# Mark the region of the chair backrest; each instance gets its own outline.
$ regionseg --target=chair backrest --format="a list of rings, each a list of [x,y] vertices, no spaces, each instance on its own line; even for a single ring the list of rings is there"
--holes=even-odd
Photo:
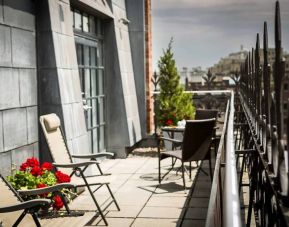
[[[218,110],[214,109],[196,109],[195,120],[201,120],[205,119],[216,118],[217,120],[218,116]]]
[[[0,206],[3,207],[11,205],[15,205],[21,203],[22,199],[19,197],[17,193],[12,187],[4,178],[0,173]],[[1,227],[1,222],[3,227],[8,226],[12,226],[18,218],[21,215],[22,211],[15,211],[17,212],[1,213],[0,214],[0,225]],[[26,215],[22,222],[21,221],[21,226],[33,226],[35,225],[31,216],[32,215]]]
[[[186,125],[184,133],[183,144],[182,148],[183,156],[182,154],[183,160],[184,161],[191,161],[204,160],[206,157],[211,145],[214,129],[216,119],[214,118],[210,118],[212,119],[198,120],[190,120],[186,122]]]
[[[41,116],[40,117],[40,123],[50,151],[53,161],[57,163],[67,164],[72,163],[72,160],[65,141],[62,132],[59,118],[56,114],[52,113],[53,114],[49,114]],[[67,174],[71,174],[72,170],[68,168],[58,168],[58,169]]]

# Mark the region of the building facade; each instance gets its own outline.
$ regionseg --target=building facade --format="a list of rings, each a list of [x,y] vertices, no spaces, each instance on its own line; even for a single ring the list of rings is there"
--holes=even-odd
[[[216,82],[220,82],[224,80],[230,81],[229,80],[230,76],[232,73],[233,72],[238,72],[240,71],[240,67],[241,65],[245,60],[248,52],[242,48],[244,47],[242,45],[240,51],[231,53],[226,57],[221,58],[217,64],[210,68],[212,74],[216,76]]]
[[[126,157],[126,149],[142,139],[146,133],[146,77],[148,69],[146,55],[147,46],[145,40],[146,30],[145,16],[146,0],[44,0],[40,1],[26,0],[3,0],[0,5],[0,144],[0,172],[6,175],[28,157],[35,156],[43,160],[50,160],[49,153],[38,124],[39,116],[48,113],[56,113],[60,118],[69,149],[73,154],[88,153],[95,153],[105,151],[114,152],[117,157]]]

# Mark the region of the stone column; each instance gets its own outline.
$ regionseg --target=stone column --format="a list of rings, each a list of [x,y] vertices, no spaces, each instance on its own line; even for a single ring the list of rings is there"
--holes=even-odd
[[[69,0],[43,0],[37,2],[37,46],[39,93],[39,105],[40,115],[51,113],[56,113],[61,119],[62,126],[63,126],[69,149],[71,153],[88,153],[88,140],[86,128],[81,94],[77,60],[71,12]],[[49,158],[49,157],[43,136],[41,139],[41,156],[44,160]]]

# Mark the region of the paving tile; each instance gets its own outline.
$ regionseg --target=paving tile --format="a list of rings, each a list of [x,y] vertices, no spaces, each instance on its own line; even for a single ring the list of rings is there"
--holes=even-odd
[[[118,194],[116,193],[117,198],[118,198],[117,200],[120,205],[142,205],[146,203],[150,196],[149,194],[141,194],[143,193],[138,194],[134,194],[126,193]]]
[[[107,223],[108,221],[108,226],[113,227],[127,227],[131,225],[134,220],[133,218],[112,218],[106,217]],[[105,226],[104,222],[103,221],[100,217],[97,217],[97,218],[93,220],[93,219],[84,226],[88,227],[93,226],[93,227],[98,226]]]
[[[139,213],[143,207],[143,205],[135,206],[136,205],[132,206],[131,206],[124,205],[120,206],[120,211],[116,210],[111,210],[107,213],[106,217],[114,217],[131,218],[136,218]]]
[[[184,207],[187,200],[187,198],[185,197],[175,197],[169,196],[171,197],[159,196],[152,196],[149,200],[146,206],[163,207],[175,207],[180,208]]]
[[[179,220],[177,219],[160,219],[142,218],[137,218],[133,224],[132,227],[151,227],[155,226],[162,227],[173,227],[177,226],[177,224]]]
[[[181,216],[182,210],[181,208],[163,207],[150,207],[146,206],[141,212],[138,217],[149,218],[180,218]]]

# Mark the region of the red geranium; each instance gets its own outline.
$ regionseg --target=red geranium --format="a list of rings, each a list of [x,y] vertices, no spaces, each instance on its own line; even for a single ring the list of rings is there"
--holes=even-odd
[[[27,163],[29,167],[39,166],[39,161],[34,157],[30,158],[28,158],[26,162]]]
[[[170,126],[174,124],[173,120],[169,119],[166,121],[166,125]]]
[[[51,171],[53,166],[52,165],[52,164],[48,162],[44,162],[41,166],[42,171],[43,170],[46,170]]]
[[[60,183],[66,183],[71,181],[69,180],[71,180],[69,175],[66,174],[61,172],[62,171],[57,171],[56,170],[55,175],[57,179],[57,182]]]
[[[60,196],[59,195],[55,195],[53,198],[54,202],[53,205],[54,209],[58,210],[62,208],[63,206],[64,205],[62,200]]]
[[[35,166],[31,169],[30,173],[34,176],[37,176],[42,175],[42,171],[40,167],[39,166]]]
[[[26,171],[26,169],[30,166],[25,162],[21,164],[20,169],[22,171]]]

